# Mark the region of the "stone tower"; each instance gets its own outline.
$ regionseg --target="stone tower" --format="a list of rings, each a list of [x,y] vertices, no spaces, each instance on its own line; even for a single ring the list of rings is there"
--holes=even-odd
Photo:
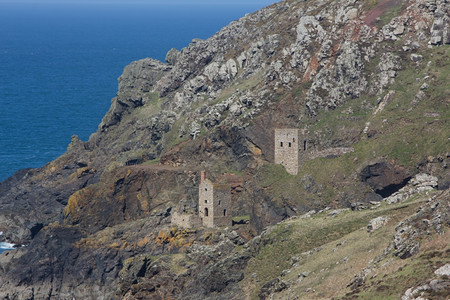
[[[288,173],[294,175],[298,174],[299,164],[299,151],[306,151],[306,139],[301,137],[299,129],[289,128],[284,129],[275,129],[274,148],[275,153],[274,156],[275,163],[283,165]]]
[[[228,226],[232,226],[231,201],[231,187],[228,185],[224,185],[214,184],[209,180],[205,178],[205,173],[201,171],[201,181],[199,187],[199,203],[198,208],[199,216],[202,222],[203,226],[209,227]]]

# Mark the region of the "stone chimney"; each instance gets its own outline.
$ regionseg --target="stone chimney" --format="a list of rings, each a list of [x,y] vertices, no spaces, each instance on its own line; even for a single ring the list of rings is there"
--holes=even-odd
[[[201,181],[199,182],[203,182],[205,180],[206,176],[206,175],[205,171],[201,171]]]

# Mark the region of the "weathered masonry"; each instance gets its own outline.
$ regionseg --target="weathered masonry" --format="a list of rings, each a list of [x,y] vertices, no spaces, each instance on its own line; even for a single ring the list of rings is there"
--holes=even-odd
[[[201,181],[199,187],[199,203],[198,208],[199,216],[203,225],[207,227],[232,226],[232,215],[231,211],[232,207],[231,202],[231,189],[229,185],[214,184],[209,180],[205,178],[205,173],[201,171]]]
[[[193,214],[183,213],[173,212],[171,218],[171,223],[180,227],[186,228],[190,228],[194,227],[201,226],[201,221],[198,215],[197,214]]]
[[[295,175],[298,173],[299,165],[299,161],[302,156],[301,152],[307,151],[307,143],[306,138],[304,132],[294,128],[287,128],[283,129],[275,129],[274,148],[275,153],[274,156],[276,164],[280,164],[284,166],[289,174]]]
[[[232,226],[232,212],[231,189],[230,185],[213,184],[211,181],[205,178],[205,172],[201,172],[201,181],[199,187],[199,192],[198,213],[181,212],[175,211],[172,214],[171,224],[187,228],[199,226],[211,227]]]

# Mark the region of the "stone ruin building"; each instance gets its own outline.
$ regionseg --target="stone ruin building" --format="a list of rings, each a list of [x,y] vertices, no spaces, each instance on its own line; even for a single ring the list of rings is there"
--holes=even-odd
[[[171,223],[180,227],[186,228],[190,228],[200,226],[202,225],[199,217],[197,214],[182,212],[184,213],[180,213],[176,211],[172,213],[171,219]]]
[[[172,224],[182,227],[186,227],[187,228],[199,226],[211,227],[232,226],[232,220],[231,189],[230,185],[214,184],[208,179],[206,179],[205,172],[201,172],[201,179],[199,189],[198,214],[182,213],[174,212],[172,215]]]
[[[199,187],[199,207],[198,205],[199,216],[202,222],[203,226],[209,227],[224,226],[232,226],[231,201],[231,189],[229,185],[213,184],[210,180],[205,178],[205,172],[201,172],[201,181]]]
[[[293,128],[285,128],[283,129],[275,129],[274,144],[274,160],[275,164],[279,164],[283,165],[288,173],[295,176],[298,172],[300,159],[304,156],[303,153],[307,151],[307,142],[306,135],[305,131]]]

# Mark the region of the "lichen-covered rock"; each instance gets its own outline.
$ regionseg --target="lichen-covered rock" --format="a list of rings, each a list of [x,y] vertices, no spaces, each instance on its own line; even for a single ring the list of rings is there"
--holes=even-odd
[[[436,1],[430,1],[427,3],[434,15],[434,20],[431,29],[431,37],[429,43],[432,45],[441,45],[450,43],[450,27],[449,22],[450,22],[448,2],[441,0]]]
[[[288,284],[278,278],[274,278],[276,279],[271,280],[264,285],[261,289],[259,296],[260,299],[266,299],[273,293],[279,292],[287,288],[288,288]]]
[[[180,54],[180,53],[181,52],[174,48],[173,48],[169,50],[166,55],[165,60],[169,65],[175,65],[177,61]]]
[[[384,87],[388,85],[393,83],[398,72],[401,68],[401,62],[400,57],[392,53],[388,52],[381,55],[380,61],[376,69],[376,74],[375,81],[372,83],[371,88],[372,91],[378,94],[382,93]]]
[[[369,221],[369,223],[367,227],[367,231],[370,232],[372,232],[380,228],[386,224],[389,220],[389,218],[381,216],[379,217],[378,217]]]
[[[333,109],[344,102],[348,98],[356,98],[367,88],[367,81],[363,73],[364,65],[358,45],[356,43],[347,41],[340,46],[340,54],[336,59],[335,64],[327,68],[322,68],[314,78],[311,88],[308,91],[306,99],[306,106],[310,113],[315,115],[319,109],[327,108],[328,109]]]
[[[407,258],[414,255],[418,253],[420,245],[419,236],[417,231],[413,227],[409,226],[400,226],[404,224],[399,224],[396,229],[396,233],[395,233],[393,242],[394,246],[394,254],[399,257],[403,259]]]
[[[406,220],[399,223],[396,227],[396,231],[392,243],[394,254],[395,255],[403,259],[410,257],[418,253],[420,249],[421,240],[433,231],[440,234],[444,233],[444,229],[450,225],[450,190],[446,190],[433,197],[413,215]]]
[[[424,192],[436,190],[438,185],[438,181],[437,177],[422,173],[416,175],[403,187],[385,199],[388,204],[391,204],[405,201],[409,199],[413,196]]]
[[[441,276],[450,276],[450,264],[446,264],[436,270],[434,273],[435,274]]]
[[[149,92],[152,92],[157,82],[167,72],[171,70],[170,66],[154,59],[147,58],[142,60],[136,61],[125,67],[125,68],[122,74],[119,78],[119,89],[117,97],[113,98],[111,106],[109,110],[104,117],[98,129],[105,131],[108,127],[118,124],[121,120],[124,113],[141,106],[145,103],[150,100]]]
[[[240,285],[247,262],[265,246],[273,242],[272,229],[264,230],[267,226],[313,210],[340,218],[356,212],[334,206],[354,204],[356,210],[371,200],[379,200],[378,192],[392,202],[407,200],[418,193],[446,193],[436,190],[437,179],[418,175],[404,189],[400,189],[416,171],[437,175],[440,190],[447,190],[450,181],[447,169],[449,154],[433,153],[446,142],[439,141],[429,148],[404,139],[397,127],[419,122],[417,135],[426,134],[433,140],[433,131],[445,127],[444,112],[418,111],[412,109],[437,106],[443,101],[432,95],[440,89],[438,76],[445,67],[445,44],[449,41],[448,6],[445,0],[408,1],[388,12],[381,2],[369,6],[357,1],[296,1],[287,0],[272,5],[231,23],[209,39],[195,40],[180,51],[173,49],[167,53],[166,63],[144,58],[127,66],[119,80],[119,90],[96,133],[85,143],[74,137],[65,155],[41,168],[20,171],[0,184],[0,238],[30,245],[0,256],[0,297],[59,298],[103,298],[144,299],[152,298],[211,299],[240,299],[245,293]],[[220,229],[216,232],[182,232],[169,228],[169,217],[174,207],[195,211],[199,169],[240,173],[243,181],[235,195],[236,213],[252,215],[244,236],[251,237],[255,231],[263,233],[244,245],[240,252],[235,247],[244,243],[240,231]],[[390,248],[400,257],[414,255],[427,232],[442,233],[448,225],[448,204],[443,196],[437,196],[399,227]],[[305,167],[299,177],[285,177],[284,169],[273,166],[273,127],[303,128],[310,131],[303,146]],[[374,140],[390,148],[395,143],[402,146],[379,154],[369,146]],[[267,285],[263,296],[285,288],[283,281],[276,280]],[[404,147],[411,151],[411,160],[397,157]],[[358,288],[368,275],[364,273],[353,282]],[[405,82],[417,88],[412,92],[398,85]],[[319,172],[329,161],[336,169]],[[265,167],[272,168],[273,174],[260,174]],[[410,106],[400,101],[409,97],[414,101]],[[401,166],[421,159],[419,166]],[[392,13],[397,15],[390,20],[384,19]],[[273,194],[272,186],[282,191]],[[426,158],[430,151],[437,157]],[[333,210],[322,209],[333,205]]]

